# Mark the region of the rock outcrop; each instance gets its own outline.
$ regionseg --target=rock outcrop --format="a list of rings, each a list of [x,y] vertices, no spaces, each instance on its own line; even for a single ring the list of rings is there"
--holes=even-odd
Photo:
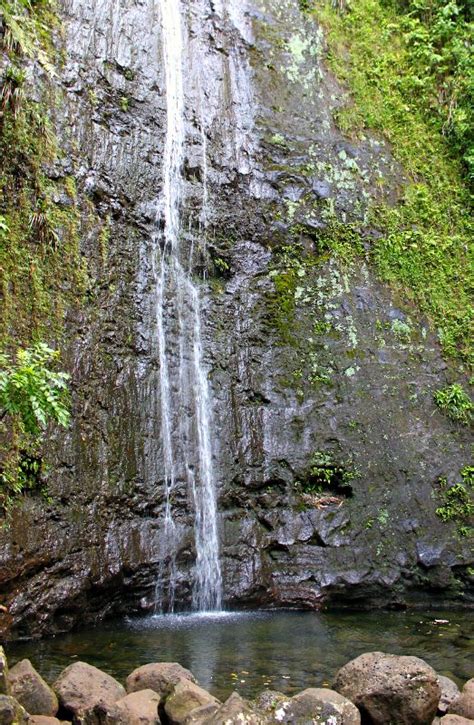
[[[460,375],[444,361],[436,333],[409,300],[380,282],[370,264],[371,243],[377,233],[367,220],[370,201],[396,202],[405,178],[386,141],[367,132],[361,140],[348,139],[335,123],[346,94],[326,67],[323,30],[305,15],[299,0],[211,2],[188,0],[185,15],[186,152],[183,173],[184,246],[194,249],[194,273],[202,280],[202,335],[214,406],[213,454],[219,491],[219,524],[225,600],[229,605],[319,608],[323,604],[366,606],[418,604],[426,601],[472,603],[472,553],[466,538],[437,516],[441,478],[455,484],[470,455],[469,433],[440,413],[433,401],[433,392]],[[164,512],[164,485],[158,391],[154,268],[166,122],[166,93],[161,54],[159,4],[153,0],[91,3],[63,0],[59,5],[66,57],[48,95],[62,100],[50,110],[63,156],[44,172],[53,178],[72,179],[77,190],[73,214],[83,220],[77,257],[86,278],[80,306],[67,310],[65,364],[73,377],[74,423],[68,433],[54,432],[48,445],[50,501],[26,496],[21,516],[0,532],[0,594],[9,611],[0,615],[0,630],[13,636],[65,631],[77,624],[111,615],[148,613],[153,607]],[[192,504],[179,472],[173,504],[178,538],[176,595],[183,607],[190,604],[195,553]],[[341,264],[331,253],[331,242],[342,224],[357,226],[362,251],[356,262]],[[310,492],[314,460],[324,461],[331,484],[315,496]],[[45,76],[42,68],[31,65],[25,90],[36,97]],[[178,365],[179,346],[171,346],[171,367]]]

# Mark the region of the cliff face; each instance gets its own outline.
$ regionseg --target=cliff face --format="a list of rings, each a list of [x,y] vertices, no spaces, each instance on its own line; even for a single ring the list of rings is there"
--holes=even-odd
[[[375,200],[395,204],[406,179],[385,141],[367,133],[362,141],[347,140],[333,120],[347,96],[325,67],[323,30],[305,16],[296,0],[230,2],[188,0],[182,3],[186,33],[185,56],[186,99],[185,224],[187,244],[208,244],[195,275],[202,275],[204,348],[214,400],[214,446],[225,597],[228,606],[400,605],[432,599],[468,602],[472,557],[468,539],[434,513],[442,498],[439,478],[456,481],[469,456],[468,434],[437,411],[432,394],[451,379],[434,332],[419,312],[378,280],[366,258],[378,233],[368,222],[368,207]],[[81,238],[81,259],[88,265],[89,281],[82,301],[68,310],[66,359],[74,384],[74,425],[67,435],[56,434],[49,451],[51,505],[32,497],[1,537],[2,594],[9,607],[14,634],[58,631],[108,614],[141,612],[152,607],[158,563],[158,538],[163,525],[163,454],[160,443],[158,362],[153,341],[155,308],[153,262],[159,207],[166,114],[166,92],[161,51],[160,4],[152,0],[62,0],[60,8],[67,59],[56,81],[65,101],[52,110],[64,157],[51,174],[75,176],[82,212],[92,220]],[[184,608],[190,602],[194,553],[191,497],[179,480],[173,504],[180,534],[177,593]]]

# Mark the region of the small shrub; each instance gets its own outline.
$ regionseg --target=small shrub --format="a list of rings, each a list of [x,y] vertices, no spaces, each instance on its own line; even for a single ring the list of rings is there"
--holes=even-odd
[[[2,452],[0,463],[0,505],[6,512],[11,509],[15,496],[27,490],[41,488],[42,460],[40,445],[48,422],[53,421],[64,427],[68,426],[70,419],[69,407],[68,374],[51,370],[60,355],[43,343],[39,343],[31,348],[17,350],[16,359],[4,354],[0,354],[0,436],[9,443]]]
[[[441,487],[441,495],[443,505],[436,509],[436,514],[445,522],[455,522],[459,524],[458,531],[461,536],[469,536],[472,532],[472,527],[468,524],[474,514],[474,500],[472,492],[474,488],[474,466],[466,466],[460,471],[461,481],[449,487],[446,478],[440,479],[439,483]]]
[[[312,456],[308,470],[303,480],[298,480],[297,485],[298,489],[303,493],[308,494],[321,494],[326,490],[347,496],[352,496],[352,480],[357,477],[357,471],[348,469],[346,465],[335,462],[331,454],[326,452],[316,451]]]
[[[467,425],[472,421],[474,405],[471,399],[460,384],[455,383],[447,387],[439,390],[434,393],[434,399],[437,406],[452,420]]]

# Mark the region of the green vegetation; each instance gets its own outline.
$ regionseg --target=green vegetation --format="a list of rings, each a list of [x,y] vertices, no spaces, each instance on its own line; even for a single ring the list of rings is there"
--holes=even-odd
[[[0,289],[2,312],[0,327],[0,349],[11,349],[18,344],[29,345],[33,339],[45,339],[60,335],[65,311],[72,296],[84,287],[84,268],[79,251],[79,216],[74,186],[69,179],[49,179],[44,170],[58,159],[59,153],[50,118],[56,100],[47,80],[54,75],[53,64],[58,60],[51,44],[51,32],[57,25],[53,3],[46,0],[34,2],[26,0],[0,0],[0,49],[8,62],[0,79],[0,185],[2,192],[0,204]],[[32,93],[27,81],[32,60],[39,62],[46,71],[45,79]]]
[[[443,389],[437,390],[434,395],[434,399],[436,404],[443,412],[447,414],[450,419],[461,423],[465,425],[469,425],[473,418],[474,409],[474,405],[471,399],[461,385],[455,383]]]
[[[0,441],[2,450],[0,464],[0,508],[10,509],[17,494],[27,489],[40,488],[44,467],[41,446],[44,427],[49,419],[66,426],[68,422],[66,376],[51,369],[58,354],[36,341],[53,339],[61,343],[66,310],[83,295],[88,282],[87,271],[79,247],[82,211],[79,207],[74,177],[58,178],[57,163],[61,156],[53,128],[52,117],[59,101],[58,92],[51,82],[61,56],[53,46],[52,33],[58,26],[54,0],[0,0],[0,159],[0,364],[3,369],[0,375]],[[33,64],[40,64],[46,73],[33,75]],[[16,358],[11,354],[19,347]]]
[[[455,521],[458,525],[458,531],[462,536],[471,535],[474,531],[470,522],[474,513],[474,499],[472,491],[474,488],[474,466],[465,466],[461,471],[461,481],[449,487],[446,479],[444,478],[439,481],[441,488],[441,494],[443,505],[436,509],[436,513],[444,522]]]
[[[0,354],[0,439],[6,439],[10,442],[0,460],[0,507],[7,511],[12,507],[15,495],[27,489],[36,488],[41,481],[42,463],[40,444],[47,425],[50,419],[67,428],[70,419],[69,408],[68,375],[63,372],[57,372],[52,369],[60,354],[41,342],[31,348],[18,350],[14,361],[11,356]]]
[[[319,495],[328,490],[333,493],[342,494],[348,496],[352,496],[352,481],[357,477],[358,473],[346,465],[336,462],[330,453],[320,451],[316,451],[312,456],[308,470],[303,479],[297,482],[297,489],[303,493],[308,494],[315,494]]]
[[[330,67],[351,91],[352,101],[338,112],[337,123],[346,134],[363,137],[366,128],[382,133],[391,143],[393,154],[402,164],[408,178],[397,206],[373,204],[369,221],[382,232],[380,239],[373,243],[371,255],[381,277],[418,304],[431,318],[438,330],[445,353],[469,364],[473,362],[472,335],[473,320],[471,259],[473,228],[469,188],[474,172],[473,134],[474,64],[470,40],[473,30],[467,2],[442,0],[361,0],[348,4],[344,12],[338,10],[344,3],[317,4],[312,0],[312,12],[327,28]]]

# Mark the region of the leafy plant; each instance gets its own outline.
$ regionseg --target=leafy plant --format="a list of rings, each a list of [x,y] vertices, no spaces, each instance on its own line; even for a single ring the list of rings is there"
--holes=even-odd
[[[43,343],[38,343],[31,348],[18,350],[15,359],[5,354],[0,354],[0,440],[8,442],[3,448],[0,463],[0,505],[5,511],[9,512],[19,494],[27,490],[42,488],[43,461],[40,448],[42,439],[48,422],[53,421],[64,427],[68,426],[70,420],[68,382],[69,376],[63,372],[58,372],[52,369],[60,354]]]
[[[450,419],[461,423],[467,425],[471,422],[473,417],[474,405],[471,399],[460,384],[455,383],[447,387],[436,391],[434,394],[434,399],[436,404],[443,412],[447,414]]]
[[[25,72],[17,66],[12,64],[8,66],[1,82],[0,93],[0,108],[3,114],[8,108],[12,112],[14,117],[17,117],[24,100],[24,92]]]
[[[436,509],[436,514],[445,522],[453,521],[460,524],[459,533],[464,536],[469,535],[473,529],[468,525],[474,513],[474,498],[471,489],[474,489],[474,466],[465,466],[461,471],[461,481],[449,487],[446,478],[440,479],[439,483],[441,487],[442,495],[443,505]]]
[[[312,456],[309,467],[303,479],[298,481],[297,486],[300,491],[304,493],[317,494],[322,494],[324,490],[329,490],[335,493],[343,494],[347,496],[352,496],[352,487],[351,483],[358,475],[357,471],[351,470],[344,464],[337,463],[331,454],[323,451],[316,451]]]
[[[59,352],[51,349],[45,343],[39,343],[31,348],[17,350],[16,361],[4,354],[0,354],[0,394],[0,421],[6,417],[15,418],[27,434],[37,436],[44,430],[50,419],[67,428],[70,419],[68,383],[69,375],[63,372],[54,372],[49,366],[59,358]]]

